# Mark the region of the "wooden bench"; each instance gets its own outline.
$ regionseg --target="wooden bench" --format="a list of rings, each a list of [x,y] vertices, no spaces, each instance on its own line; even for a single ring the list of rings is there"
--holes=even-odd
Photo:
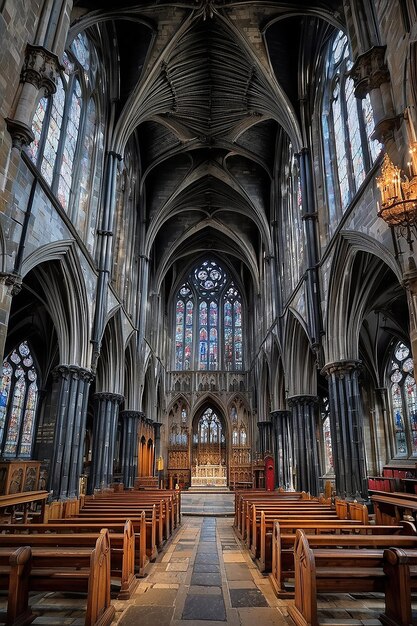
[[[385,612],[379,616],[384,626],[408,626],[412,624],[412,618],[411,593],[417,591],[417,550],[407,548],[393,547],[384,551],[384,571],[387,577],[387,582],[385,594]]]
[[[66,547],[55,548],[37,547],[32,549],[27,546],[18,549],[22,551],[31,550],[31,557],[25,563],[26,570],[21,576],[21,592],[18,598],[18,603],[22,609],[21,614],[15,614],[15,621],[9,623],[15,626],[28,623],[27,618],[28,595],[30,591],[43,592],[80,592],[87,595],[87,603],[85,619],[85,626],[110,626],[116,612],[110,601],[110,551],[109,534],[104,528],[99,535],[93,548],[87,547],[70,548]],[[0,548],[0,554],[8,554],[12,548]],[[14,599],[13,590],[9,587],[9,592]]]
[[[297,530],[294,550],[295,582],[294,604],[288,606],[289,614],[298,626],[318,626],[317,603],[317,594],[369,592],[385,592],[385,574],[383,568],[384,563],[383,558],[384,550],[376,548],[310,548],[308,538],[302,530]]]
[[[310,547],[321,547],[362,546],[383,547],[395,545],[400,545],[408,547],[417,547],[417,538],[415,527],[403,526],[378,526],[374,525],[344,526],[337,528],[331,525],[323,524],[314,529],[303,529],[308,539]],[[274,528],[272,558],[272,565],[270,577],[270,581],[278,597],[293,597],[294,590],[286,586],[287,581],[294,578],[294,547],[296,534],[283,527],[280,523],[276,521]],[[415,534],[402,534],[413,530]]]
[[[121,585],[118,599],[129,599],[138,586],[138,581],[135,575],[135,538],[133,526],[130,520],[127,520],[123,528],[123,533],[109,533],[110,547],[111,551],[110,558],[111,575],[120,579]],[[0,547],[21,546],[27,545],[32,548],[39,547],[57,548],[62,547],[94,547],[101,529],[95,532],[69,533],[59,533],[45,532],[49,525],[42,525],[43,532],[39,532],[39,524],[35,532],[30,523],[25,534],[9,532],[0,534]]]
[[[128,517],[123,514],[102,515],[94,516],[90,518],[84,517],[62,518],[53,520],[47,523],[52,527],[59,525],[69,528],[73,523],[77,526],[84,526],[90,528],[98,525],[101,527],[112,528],[116,525],[124,525]],[[145,537],[145,552],[149,560],[152,561],[156,559],[158,552],[155,540],[156,536],[156,530],[155,517],[147,521],[144,510],[135,516],[130,515],[129,518],[133,525],[135,534]]]
[[[370,498],[375,510],[375,520],[377,524],[396,524],[402,519],[416,519],[417,509],[417,495],[402,492],[386,493],[373,493]]]
[[[3,511],[7,509],[11,509],[10,517],[10,521],[15,521],[16,513],[16,509],[22,509],[22,519],[25,524],[28,520],[29,512],[31,507],[38,503],[40,507],[39,516],[40,521],[44,522],[45,512],[45,507],[46,501],[49,496],[47,491],[42,490],[40,491],[35,491],[11,494],[0,496],[0,511]]]
[[[0,589],[8,592],[7,612],[3,620],[9,626],[23,626],[32,622],[36,617],[32,612],[29,607],[28,601],[29,597],[29,576],[31,565],[32,552],[29,546],[25,546],[16,548],[0,549]]]

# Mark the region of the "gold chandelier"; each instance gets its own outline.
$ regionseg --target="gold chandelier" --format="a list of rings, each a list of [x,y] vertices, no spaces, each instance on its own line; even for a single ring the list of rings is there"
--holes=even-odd
[[[391,227],[397,227],[401,236],[405,237],[411,249],[413,241],[412,235],[417,236],[417,144],[414,132],[412,132],[412,140],[410,144],[410,160],[407,164],[407,173],[402,172],[400,168],[394,165],[386,152],[381,169],[381,176],[376,179],[377,186],[381,195],[381,206],[378,205],[378,215]]]

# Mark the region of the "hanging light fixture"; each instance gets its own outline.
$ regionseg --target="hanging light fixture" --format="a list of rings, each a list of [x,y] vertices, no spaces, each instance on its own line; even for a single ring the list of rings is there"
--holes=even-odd
[[[407,164],[407,172],[403,172],[400,168],[394,165],[386,152],[381,169],[381,176],[376,179],[377,185],[381,195],[381,207],[378,203],[378,214],[389,226],[396,227],[400,235],[404,237],[412,251],[413,237],[417,238],[417,141],[410,114],[407,110],[406,118],[408,123],[410,143],[409,153],[411,158]]]

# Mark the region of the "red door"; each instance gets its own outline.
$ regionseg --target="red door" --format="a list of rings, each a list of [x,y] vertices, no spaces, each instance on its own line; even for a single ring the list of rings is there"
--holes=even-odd
[[[274,460],[272,456],[265,456],[265,486],[267,491],[271,491],[275,489],[275,481],[274,464]]]

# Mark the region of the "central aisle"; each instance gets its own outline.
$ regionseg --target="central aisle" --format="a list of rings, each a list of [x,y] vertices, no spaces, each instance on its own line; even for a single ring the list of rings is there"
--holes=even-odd
[[[209,517],[191,518],[183,517],[182,524],[166,551],[148,570],[148,576],[142,580],[136,593],[128,603],[119,601],[115,603],[117,613],[115,622],[120,626],[211,626],[229,624],[235,626],[293,626],[293,622],[287,617],[286,602],[276,598],[267,577],[261,575],[247,553],[241,549],[233,530],[233,519]]]

